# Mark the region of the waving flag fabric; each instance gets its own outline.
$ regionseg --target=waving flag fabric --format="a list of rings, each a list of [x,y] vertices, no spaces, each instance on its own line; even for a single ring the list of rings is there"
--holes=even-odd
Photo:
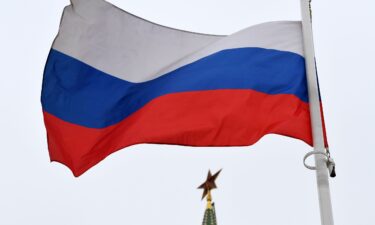
[[[177,30],[152,23],[130,14],[102,0],[84,1],[80,0],[65,8],[58,34],[54,42],[45,67],[42,94],[42,103],[51,160],[60,162],[68,166],[77,177],[110,154],[125,147],[140,143],[155,143],[197,146],[244,146],[253,144],[266,134],[279,134],[296,138],[312,145],[312,140],[303,52],[301,22],[273,22],[257,25],[227,36],[208,35]]]

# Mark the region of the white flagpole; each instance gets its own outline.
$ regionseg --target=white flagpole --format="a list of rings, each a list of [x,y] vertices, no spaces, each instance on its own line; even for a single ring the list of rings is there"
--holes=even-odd
[[[315,56],[313,39],[311,19],[310,0],[300,0],[302,19],[302,25],[304,45],[304,52],[308,85],[309,101],[313,138],[314,150],[325,153],[325,149],[323,129],[320,107],[320,103],[317,77],[317,73],[315,65]],[[328,172],[326,160],[327,160],[325,156],[321,154],[314,154],[315,158],[316,172],[320,209],[321,221],[321,225],[334,225],[333,218],[330,193],[328,177]]]

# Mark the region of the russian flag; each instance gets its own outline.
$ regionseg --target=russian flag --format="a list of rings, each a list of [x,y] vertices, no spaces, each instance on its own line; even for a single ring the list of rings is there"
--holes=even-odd
[[[266,134],[279,134],[299,139],[312,146],[312,138],[302,38],[301,22],[273,22],[257,25],[227,36],[208,35],[178,30],[155,24],[132,15],[102,0],[93,1],[73,1],[73,5],[67,6],[64,11],[59,31],[48,57],[45,68],[41,98],[51,160],[62,163],[69,167],[75,176],[80,175],[110,154],[127,146],[142,143],[153,143],[195,146],[245,146],[253,144]]]

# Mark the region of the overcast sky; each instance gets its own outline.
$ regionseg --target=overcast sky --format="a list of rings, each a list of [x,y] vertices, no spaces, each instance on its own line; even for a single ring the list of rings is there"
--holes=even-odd
[[[311,148],[301,141],[270,134],[251,147],[221,148],[198,148],[158,145],[139,145],[130,147],[113,154],[78,178],[74,178],[69,169],[60,164],[49,162],[45,131],[40,102],[42,74],[47,55],[58,28],[60,17],[64,6],[70,3],[66,0],[14,0],[2,1],[0,9],[0,114],[0,153],[0,225],[95,225],[99,224],[122,225],[201,225],[206,202],[200,201],[201,191],[195,188],[204,181],[208,169],[224,169],[217,181],[219,189],[213,191],[219,225],[276,225],[315,225],[320,223],[315,173],[304,168],[301,159]],[[316,54],[327,128],[331,151],[337,164],[337,177],[330,180],[335,223],[341,225],[375,225],[375,150],[373,146],[375,122],[375,56],[375,1],[315,0],[313,4],[313,20]],[[159,24],[191,31],[215,34],[230,34],[248,26],[267,21],[300,19],[299,0],[233,0],[229,1],[205,0],[174,1],[170,0],[149,1],[143,0],[113,0],[108,1],[129,12]]]

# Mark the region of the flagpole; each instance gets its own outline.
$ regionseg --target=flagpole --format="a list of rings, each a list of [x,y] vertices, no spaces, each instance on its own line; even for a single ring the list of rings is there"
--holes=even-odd
[[[301,7],[304,48],[304,52],[308,85],[309,101],[310,113],[312,128],[314,150],[325,153],[325,147],[322,121],[321,114],[320,102],[316,68],[315,63],[315,54],[314,49],[311,16],[310,0],[300,0]],[[331,201],[326,157],[321,154],[314,154],[315,160],[317,184],[319,200],[321,221],[321,225],[334,225],[333,218]]]

